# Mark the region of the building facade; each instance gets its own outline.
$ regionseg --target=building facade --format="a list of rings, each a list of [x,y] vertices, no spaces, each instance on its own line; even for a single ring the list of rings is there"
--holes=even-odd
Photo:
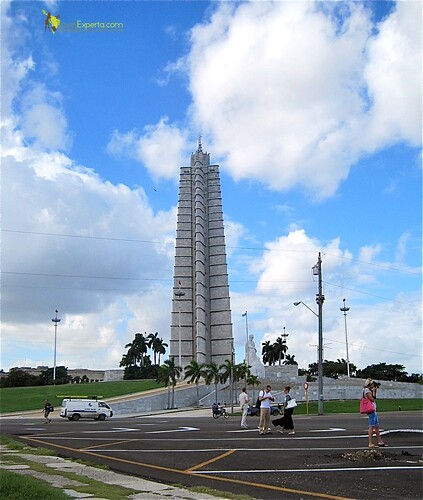
[[[226,251],[220,182],[219,165],[210,165],[210,154],[203,152],[200,137],[197,151],[191,154],[190,167],[181,167],[180,177],[176,235],[170,352],[170,357],[174,358],[177,365],[184,367],[194,360],[200,363],[214,363],[219,366],[226,360],[232,360],[233,344],[233,336],[228,279]]]

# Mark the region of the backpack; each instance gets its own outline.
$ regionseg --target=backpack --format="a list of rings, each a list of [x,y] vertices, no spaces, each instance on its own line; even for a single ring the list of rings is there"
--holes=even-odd
[[[260,397],[264,396],[263,395],[263,391],[260,391],[259,395],[257,399],[256,406],[256,408],[260,408],[261,406],[261,402]]]

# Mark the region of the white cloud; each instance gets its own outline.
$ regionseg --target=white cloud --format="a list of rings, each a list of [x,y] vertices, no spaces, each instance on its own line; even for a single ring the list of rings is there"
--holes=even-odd
[[[323,11],[316,2],[250,2],[239,4],[220,3],[209,22],[194,26],[191,36],[192,49],[185,60],[180,60],[168,70],[185,68],[189,78],[193,102],[191,110],[192,118],[213,144],[212,151],[224,157],[225,166],[235,179],[254,178],[274,189],[282,190],[300,186],[320,197],[332,195],[361,155],[370,153],[380,146],[402,140],[415,145],[420,142],[421,130],[420,84],[421,80],[420,4],[416,2],[400,2],[398,8],[381,24],[379,33],[373,35],[370,14],[359,2],[344,5],[344,21],[340,27],[340,18],[332,14],[339,6],[325,2]]]
[[[186,149],[187,139],[187,132],[173,125],[168,124],[168,119],[165,117],[160,120],[158,124],[145,126],[141,135],[134,131],[123,133],[116,130],[114,131],[107,147],[107,151],[111,154],[119,156],[128,156],[137,160],[142,163],[149,172],[153,179],[164,178],[177,178],[180,166],[186,163],[187,153]]]
[[[371,103],[369,115],[369,123],[361,139],[371,150],[385,144],[400,141],[405,141],[417,146],[421,145],[422,107],[422,95],[421,91],[422,75],[422,6],[421,2],[397,2],[395,11],[385,20],[381,24],[378,35],[369,40],[367,50],[369,59],[365,69],[364,74]]]
[[[383,301],[374,300],[370,306],[368,299],[374,292],[374,299],[379,295],[381,284],[400,271],[396,269],[388,270],[389,263],[379,264],[375,259],[381,248],[366,247],[361,250],[358,257],[366,260],[358,262],[350,251],[342,249],[342,243],[338,238],[326,244],[310,236],[303,230],[295,230],[268,243],[261,256],[253,260],[247,280],[257,280],[256,288],[247,293],[232,293],[231,298],[236,346],[241,353],[245,342],[245,326],[241,313],[248,309],[249,317],[249,332],[255,335],[256,348],[261,353],[261,343],[268,340],[272,342],[286,330],[289,353],[294,355],[303,369],[316,360],[317,328],[317,317],[303,305],[294,306],[293,302],[302,301],[317,314],[316,295],[318,288],[318,277],[312,275],[312,268],[317,260],[317,255],[321,250],[324,303],[323,308],[323,334],[326,359],[346,358],[344,318],[340,310],[343,304],[342,299],[346,298],[350,310],[347,315],[349,352],[350,361],[359,368],[382,362],[403,364],[409,371],[420,372],[422,347],[421,328],[421,293],[394,293]]]
[[[62,100],[61,95],[57,92],[49,92],[44,85],[39,84],[35,85],[21,97],[20,106],[22,115],[20,121],[21,130],[25,135],[26,139],[33,141],[35,147],[43,149],[54,150],[66,150],[69,148],[71,141],[66,117],[62,108]]]

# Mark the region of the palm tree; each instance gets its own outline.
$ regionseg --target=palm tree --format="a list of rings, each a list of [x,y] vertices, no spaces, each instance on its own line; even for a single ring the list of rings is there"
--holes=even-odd
[[[220,382],[222,383],[226,383],[228,379],[231,379],[231,374],[233,377],[234,373],[234,366],[232,362],[228,359],[224,361],[224,363],[219,367],[220,377]]]
[[[283,363],[285,365],[298,365],[297,361],[295,359],[295,355],[292,355],[286,354],[285,359]]]
[[[158,355],[158,363],[160,366],[160,357],[166,353],[166,347],[168,347],[168,344],[163,341],[163,339],[159,338],[156,340],[156,344],[155,348],[156,352]]]
[[[148,346],[153,352],[154,365],[159,364],[160,366],[160,356],[161,354],[165,354],[166,350],[165,348],[169,345],[162,340],[164,339],[159,338],[158,333],[158,332],[153,333],[150,333],[147,338],[148,340]],[[156,362],[156,357],[158,362],[157,364]],[[157,357],[158,354],[158,359]]]
[[[122,358],[119,365],[121,367],[125,367],[132,366],[133,362],[133,357],[127,354],[123,354]]]
[[[133,365],[137,367],[137,362],[140,362],[140,366],[143,366],[144,362],[144,357],[147,351],[147,341],[143,334],[137,332],[133,341],[125,345],[125,348],[128,348],[127,356],[133,360]]]
[[[272,364],[273,356],[273,348],[270,342],[271,341],[265,341],[262,345],[262,356],[263,364]]]
[[[197,400],[197,404],[199,404],[199,382],[201,378],[205,378],[207,373],[205,368],[205,364],[199,363],[195,360],[191,360],[190,364],[184,367],[185,374],[184,379],[188,379],[189,377],[188,384],[193,382],[196,384]]]
[[[215,388],[215,402],[217,405],[217,387],[218,385],[221,381],[221,374],[219,368],[215,363],[211,362],[211,363],[206,364],[205,368],[206,370],[205,382],[208,386],[209,385],[214,382]]]
[[[163,365],[160,366],[159,373],[156,380],[158,383],[163,382],[168,389],[168,408],[174,408],[174,389],[176,384],[177,378],[179,380],[182,369],[180,366],[175,365],[175,361],[174,358],[169,358],[171,359],[165,361]],[[172,398],[170,403],[170,401],[170,392],[171,390]]]
[[[247,378],[247,387],[250,386],[254,387],[253,388],[253,396],[252,401],[254,401],[254,388],[255,386],[259,386],[261,385],[261,381],[259,379],[256,375],[249,374]]]
[[[247,386],[247,381],[248,377],[250,374],[250,370],[251,366],[247,365],[247,364],[244,360],[242,363],[235,365],[235,377],[234,377],[236,382],[244,379]]]
[[[154,365],[156,365],[156,355],[157,353],[155,348],[158,337],[158,332],[154,332],[156,333],[150,333],[147,338],[148,339],[147,342],[148,346],[153,352]]]
[[[274,363],[278,361],[279,366],[281,365],[281,361],[285,356],[285,354],[288,349],[286,342],[281,338],[283,337],[278,337],[272,346]]]

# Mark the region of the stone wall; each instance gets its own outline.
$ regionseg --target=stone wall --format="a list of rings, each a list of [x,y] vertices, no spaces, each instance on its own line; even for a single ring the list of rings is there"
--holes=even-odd
[[[149,395],[133,400],[114,403],[110,402],[116,415],[131,414],[142,414],[169,408],[167,390],[159,394]],[[364,379],[346,379],[336,380],[323,377],[324,400],[360,400]],[[276,381],[269,379],[263,380],[261,387],[247,388],[251,404],[255,404],[260,390],[266,385],[270,384],[277,403],[284,401],[283,386],[291,385],[291,394],[299,402],[306,402],[306,393],[304,387],[307,377],[297,377],[294,383],[286,379]],[[197,399],[196,386],[175,389],[175,408],[186,408],[196,406],[211,407],[216,398],[214,385],[199,385],[199,403]],[[405,398],[423,398],[423,386],[418,384],[384,381],[378,391],[378,399]],[[227,408],[231,406],[231,392],[228,385],[219,385],[217,399],[221,403],[226,403]],[[317,382],[308,382],[308,401],[318,401],[318,386]],[[236,411],[238,408],[238,397],[242,384],[237,383],[233,391],[233,404]]]

